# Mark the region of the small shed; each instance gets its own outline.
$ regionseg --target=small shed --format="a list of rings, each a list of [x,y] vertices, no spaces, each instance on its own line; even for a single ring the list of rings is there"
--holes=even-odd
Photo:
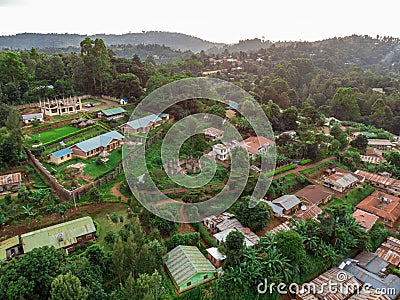
[[[172,280],[177,291],[180,293],[193,288],[210,281],[216,278],[216,269],[202,254],[196,246],[187,246],[179,245],[164,256],[165,266],[168,274]]]
[[[220,252],[218,248],[216,247],[212,247],[207,249],[206,248],[207,253],[207,257],[216,268],[220,268],[227,256]]]
[[[72,153],[73,151],[69,148],[65,148],[51,153],[50,156],[49,161],[57,165],[61,164],[73,158]]]

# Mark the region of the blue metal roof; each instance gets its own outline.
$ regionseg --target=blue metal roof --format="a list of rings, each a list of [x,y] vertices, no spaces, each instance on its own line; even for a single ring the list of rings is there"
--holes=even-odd
[[[95,149],[99,147],[105,147],[114,139],[123,140],[124,136],[116,131],[112,131],[103,134],[75,144],[75,146],[76,146],[85,152],[88,152]]]
[[[70,148],[66,148],[64,149],[63,149],[56,151],[52,153],[51,154],[57,158],[59,158],[65,155],[70,154],[73,152]]]
[[[126,124],[134,129],[143,128],[147,126],[150,122],[157,122],[162,120],[161,118],[154,114],[151,114],[151,115],[135,120],[127,122]]]
[[[228,104],[230,108],[236,110],[238,107],[238,103],[234,101],[230,100],[228,100]]]

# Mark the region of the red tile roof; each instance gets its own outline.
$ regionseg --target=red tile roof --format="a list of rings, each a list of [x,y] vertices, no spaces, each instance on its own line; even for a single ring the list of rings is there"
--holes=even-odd
[[[253,154],[257,154],[262,146],[266,144],[269,145],[275,145],[275,142],[269,139],[262,136],[257,136],[259,137],[250,137],[244,140],[243,142],[247,151]]]
[[[296,211],[296,215],[299,219],[303,220],[316,218],[318,215],[322,213],[322,209],[320,208],[316,205],[312,205],[308,207],[304,211],[300,210],[297,213]]]
[[[294,194],[299,198],[303,198],[312,204],[314,204],[318,205],[322,203],[322,201],[333,194],[330,189],[327,188],[319,185],[308,185]]]
[[[382,218],[386,218],[392,222],[396,222],[400,217],[400,198],[378,191],[374,191],[372,194],[367,197],[356,206],[356,208],[373,214]],[[387,201],[383,201],[382,198],[389,200]]]
[[[375,215],[364,211],[359,209],[358,209],[353,213],[353,217],[357,220],[360,225],[368,231],[371,229],[374,224],[378,221],[379,217]]]

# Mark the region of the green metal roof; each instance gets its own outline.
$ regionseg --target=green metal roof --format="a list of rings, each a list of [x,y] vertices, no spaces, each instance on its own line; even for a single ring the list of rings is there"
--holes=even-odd
[[[114,107],[116,108],[112,108],[103,110],[101,111],[107,116],[111,116],[124,113],[127,111],[124,108],[120,107]]]
[[[199,273],[203,273],[214,272],[216,271],[215,267],[202,254],[197,247],[193,246],[184,246],[180,245],[175,248],[165,255],[164,258],[165,264],[174,280],[178,286],[179,286],[191,278],[195,275]]]
[[[92,233],[96,231],[93,221],[91,217],[85,217],[78,219],[67,222],[62,223],[52,226],[31,232],[21,235],[21,239],[23,247],[25,253],[29,252],[35,248],[46,246],[52,246],[57,249],[66,247],[73,244],[77,242],[76,238],[83,235]]]
[[[6,250],[11,247],[15,246],[19,244],[19,237],[17,236],[10,238],[6,240],[0,242],[0,261],[5,260],[6,258]]]

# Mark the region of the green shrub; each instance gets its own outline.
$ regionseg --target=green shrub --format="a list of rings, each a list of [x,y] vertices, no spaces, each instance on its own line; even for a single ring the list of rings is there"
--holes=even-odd
[[[218,245],[208,232],[204,225],[203,224],[199,222],[200,223],[192,223],[191,225],[194,229],[198,231],[203,239],[208,245],[210,247],[218,247]]]
[[[312,159],[303,159],[305,160],[301,160],[299,163],[299,165],[301,165],[302,166],[307,164],[313,161]]]
[[[165,241],[165,245],[167,249],[167,251],[169,251],[173,249],[179,245],[193,246],[197,246],[200,240],[199,233],[195,232],[196,233],[178,234],[177,234],[166,240]]]
[[[292,165],[288,165],[284,167],[275,169],[276,170],[265,173],[266,176],[269,177],[271,176],[280,174],[296,168],[296,165],[294,164],[290,164]]]
[[[119,216],[119,220],[122,224],[124,221],[124,217],[123,216]]]
[[[100,223],[95,220],[93,220],[96,230],[95,237],[98,238],[100,234],[100,231],[101,227]]]
[[[105,236],[104,239],[107,243],[112,244],[114,243],[116,236],[116,234],[114,232],[110,231],[108,231]]]
[[[111,215],[110,218],[113,223],[118,223],[118,219],[119,220],[117,215],[115,213]]]

